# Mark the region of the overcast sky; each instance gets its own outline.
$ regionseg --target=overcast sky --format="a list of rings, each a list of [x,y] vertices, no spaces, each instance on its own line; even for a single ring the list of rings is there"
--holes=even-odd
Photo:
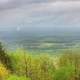
[[[26,29],[32,29],[30,28],[36,29],[34,28],[38,29],[45,28],[45,29],[47,28],[51,28],[56,27],[54,28],[61,27],[70,28],[74,28],[74,27],[78,29],[80,26],[80,1],[78,0],[0,0],[0,30],[4,30],[13,29],[13,28],[19,30],[23,28]]]

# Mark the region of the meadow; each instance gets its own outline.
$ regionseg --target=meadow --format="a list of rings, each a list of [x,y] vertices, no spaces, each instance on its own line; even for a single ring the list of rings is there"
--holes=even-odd
[[[77,49],[69,50],[71,49],[66,50],[62,53],[61,53],[58,55],[51,55],[46,53],[42,54],[38,54],[34,55],[31,53],[23,49],[17,49],[14,51],[5,50],[2,45],[1,43],[0,46],[0,80],[80,80],[80,51],[79,49],[75,50]]]

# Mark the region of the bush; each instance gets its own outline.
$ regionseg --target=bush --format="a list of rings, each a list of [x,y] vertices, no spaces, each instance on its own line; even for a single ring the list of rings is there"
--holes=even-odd
[[[14,52],[10,54],[8,54],[8,55],[10,59],[12,64],[11,65],[13,68],[13,74],[16,74],[14,75],[10,75],[8,79],[5,80],[80,80],[80,54],[74,54],[74,53],[70,51],[64,52],[66,53],[60,56],[58,56],[59,59],[52,59],[55,57],[51,57],[47,55],[32,55],[24,50],[20,49],[19,49]],[[3,69],[1,69],[2,71],[1,70],[0,74],[4,79],[6,75],[7,71],[8,72],[5,67],[1,64]],[[59,62],[57,61],[59,60]],[[56,66],[57,64],[57,68]]]
[[[0,80],[5,80],[9,75],[9,71],[5,68],[3,64],[0,63]]]
[[[64,54],[60,57],[59,64],[59,68],[62,67],[70,65],[75,67],[74,68],[75,70],[74,69],[74,74],[73,78],[75,78],[72,80],[80,80],[80,56],[79,52],[76,51],[76,53],[73,51],[66,51],[68,52],[64,52],[66,53]]]
[[[37,56],[36,55],[34,56],[35,55],[30,55],[30,54],[23,50],[18,49],[17,51],[12,54],[10,54],[10,55],[12,59],[13,66],[14,70],[14,74],[15,73],[20,76],[24,76],[25,75],[27,77],[29,77],[33,80],[52,80],[52,73],[54,72],[55,68],[53,62],[53,60],[52,62],[49,56],[44,56],[46,55],[40,56],[41,55]]]
[[[71,65],[67,66],[65,66],[60,68],[57,70],[56,71],[54,75],[54,79],[52,80],[73,80],[71,78],[73,77],[74,73],[74,67]]]

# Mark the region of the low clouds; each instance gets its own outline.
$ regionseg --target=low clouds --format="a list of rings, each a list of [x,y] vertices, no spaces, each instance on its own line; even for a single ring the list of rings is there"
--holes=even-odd
[[[15,8],[25,5],[39,4],[40,2],[40,4],[43,3],[49,3],[62,2],[66,2],[64,3],[69,2],[75,2],[80,1],[80,0],[0,0],[0,9],[2,10]]]
[[[0,9],[2,10],[15,8],[20,7],[18,6],[29,5],[39,3],[43,3],[48,1],[45,0],[0,0]]]
[[[79,0],[75,1],[75,0],[70,1],[70,0],[69,1],[63,0],[46,0],[48,1],[44,0],[4,0],[1,2],[0,0],[0,27],[9,27],[9,28],[20,26],[29,27],[33,28],[31,27],[73,27],[71,26],[79,27],[80,25],[80,2]]]

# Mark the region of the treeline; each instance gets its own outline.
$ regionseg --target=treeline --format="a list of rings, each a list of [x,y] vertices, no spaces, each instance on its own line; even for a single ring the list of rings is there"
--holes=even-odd
[[[65,53],[58,56],[54,55],[50,55],[48,54],[49,55],[43,54],[36,55],[30,54],[30,53],[26,51],[21,49],[17,49],[17,50],[12,52],[8,51],[6,51],[3,47],[1,43],[0,44],[0,80],[80,80],[80,55],[79,51],[74,51],[68,50],[64,52]]]

